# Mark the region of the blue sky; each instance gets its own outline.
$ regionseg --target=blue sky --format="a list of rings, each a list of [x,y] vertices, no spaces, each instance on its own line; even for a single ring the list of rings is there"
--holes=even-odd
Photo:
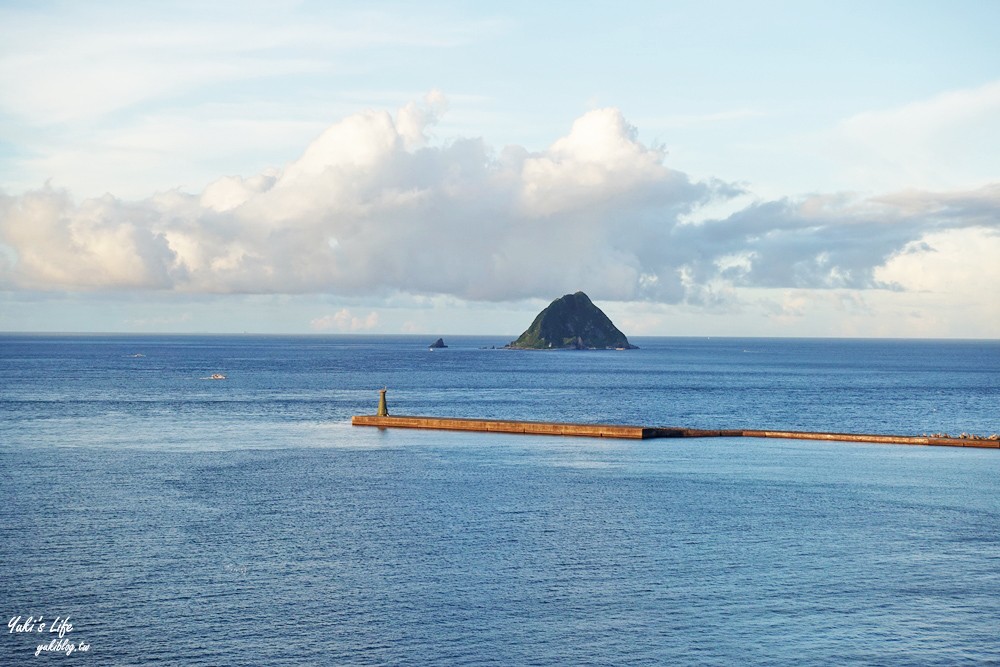
[[[0,2],[0,331],[119,331],[520,333],[540,307],[561,294],[583,289],[630,335],[707,335],[997,337],[1000,325],[1000,52],[1000,4],[992,2],[764,2],[484,3],[96,3]]]

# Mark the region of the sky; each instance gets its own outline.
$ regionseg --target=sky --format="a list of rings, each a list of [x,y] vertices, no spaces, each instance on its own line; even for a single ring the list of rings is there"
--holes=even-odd
[[[705,2],[218,2],[96,3],[0,0],[0,331],[107,332],[519,334],[552,299],[582,289],[629,335],[1000,338],[1000,2],[984,1]]]

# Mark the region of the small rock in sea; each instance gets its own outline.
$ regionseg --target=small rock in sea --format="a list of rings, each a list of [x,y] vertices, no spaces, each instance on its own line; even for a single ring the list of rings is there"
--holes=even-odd
[[[441,348],[447,348],[447,345],[444,343],[443,338],[439,338],[432,343],[429,347],[433,349],[436,348],[440,349]]]

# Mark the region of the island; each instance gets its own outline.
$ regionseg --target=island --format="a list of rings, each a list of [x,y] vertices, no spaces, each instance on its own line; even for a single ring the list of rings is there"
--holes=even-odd
[[[529,328],[516,340],[504,347],[510,349],[577,349],[637,349],[611,321],[603,311],[595,305],[585,293],[579,291],[574,294],[568,294],[554,301],[537,315]]]
[[[430,343],[429,349],[439,349],[448,347],[443,340],[443,338],[439,338],[431,344]]]

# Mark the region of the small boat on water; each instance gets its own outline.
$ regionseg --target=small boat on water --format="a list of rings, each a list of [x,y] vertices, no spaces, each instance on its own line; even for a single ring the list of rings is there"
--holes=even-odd
[[[223,380],[227,379],[226,375],[219,373],[215,373],[210,376],[202,379],[213,380]]]

